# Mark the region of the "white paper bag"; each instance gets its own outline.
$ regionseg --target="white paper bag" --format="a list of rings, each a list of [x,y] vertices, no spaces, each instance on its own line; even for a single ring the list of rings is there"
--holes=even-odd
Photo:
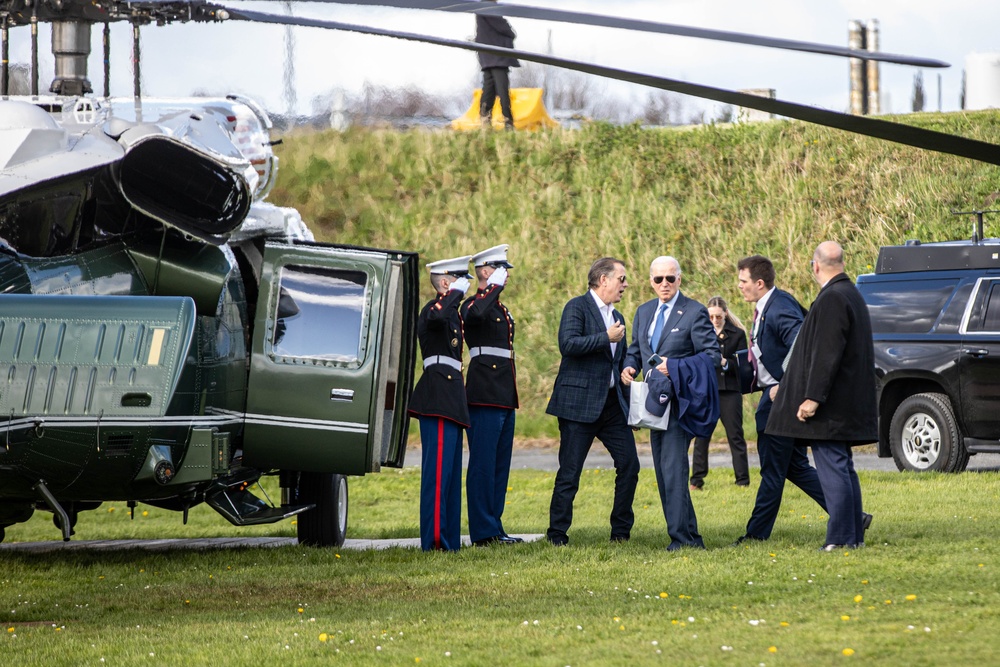
[[[663,416],[655,416],[646,409],[646,400],[648,393],[648,385],[641,381],[633,381],[630,385],[630,406],[628,418],[628,425],[643,428],[648,428],[652,430],[666,430],[669,423],[670,409],[669,402],[666,406]]]

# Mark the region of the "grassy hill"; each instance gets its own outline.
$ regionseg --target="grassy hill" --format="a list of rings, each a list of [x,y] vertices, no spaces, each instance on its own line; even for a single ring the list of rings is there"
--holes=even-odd
[[[270,200],[299,208],[321,240],[417,250],[425,261],[472,253],[499,243],[509,243],[514,269],[504,299],[515,315],[521,407],[517,432],[523,437],[554,435],[558,426],[544,411],[559,360],[556,336],[563,303],[586,290],[586,273],[593,259],[610,254],[626,261],[631,286],[619,308],[629,321],[639,304],[651,297],[647,274],[651,259],[665,253],[680,259],[684,293],[702,301],[721,294],[744,322],[751,313],[736,289],[735,264],[740,257],[758,252],[773,258],[779,283],[808,305],[817,293],[807,264],[817,243],[831,238],[844,244],[851,275],[872,271],[879,246],[916,238],[926,241],[969,237],[971,216],[953,217],[950,211],[989,208],[1000,194],[1000,167],[914,149],[798,122],[778,121],[768,123],[657,130],[594,124],[575,132],[456,134],[450,132],[358,130],[291,135],[278,148],[282,174]],[[1000,144],[1000,112],[907,115],[898,121]],[[1000,217],[990,226],[986,234],[1000,235]]]

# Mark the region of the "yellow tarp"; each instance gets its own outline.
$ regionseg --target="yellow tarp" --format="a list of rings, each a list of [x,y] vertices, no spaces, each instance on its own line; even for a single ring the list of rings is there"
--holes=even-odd
[[[539,88],[510,88],[511,106],[515,129],[520,130],[533,130],[559,127],[558,123],[549,116],[542,100],[543,89]],[[482,89],[476,89],[473,93],[472,105],[463,116],[450,122],[452,129],[459,131],[471,131],[481,129],[479,112]],[[503,129],[504,125],[499,99],[494,104],[492,116],[492,124],[495,129]]]

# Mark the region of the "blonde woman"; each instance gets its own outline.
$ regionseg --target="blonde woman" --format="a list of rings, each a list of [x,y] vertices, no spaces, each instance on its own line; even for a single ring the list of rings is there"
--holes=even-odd
[[[721,296],[714,296],[707,303],[708,313],[718,338],[722,357],[722,367],[718,372],[718,381],[720,405],[720,417],[726,432],[731,453],[736,485],[745,487],[749,485],[749,472],[746,442],[743,433],[743,403],[737,371],[736,352],[747,348],[747,338],[742,324],[736,316],[729,311],[726,301]],[[708,472],[708,456],[709,438],[696,438],[694,442],[690,483],[692,490],[701,490]]]

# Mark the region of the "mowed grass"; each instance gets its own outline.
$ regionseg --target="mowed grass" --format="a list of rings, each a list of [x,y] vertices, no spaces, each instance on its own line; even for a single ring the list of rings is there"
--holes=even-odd
[[[996,536],[1000,475],[996,471],[953,475],[861,472],[866,508],[876,515],[866,549],[819,554],[826,518],[799,490],[789,487],[772,541],[732,548],[751,511],[755,489],[738,489],[725,470],[714,470],[694,500],[708,550],[670,554],[651,469],[642,471],[635,504],[636,522],[632,541],[624,546],[607,543],[614,471],[595,470],[584,473],[569,548],[555,548],[544,542],[437,554],[398,548],[381,551],[279,547],[157,553],[138,551],[0,552],[0,611],[3,615],[0,655],[7,665],[228,665],[232,664],[513,665],[693,665],[994,664],[1000,647],[1000,556]],[[178,515],[140,504],[132,521],[123,505],[109,504],[81,516],[75,539],[295,534],[293,523],[237,530],[205,507],[195,509],[186,528]],[[417,537],[419,472],[411,468],[351,480],[351,537]],[[510,532],[544,533],[553,473],[521,470],[512,473],[505,523]],[[29,523],[7,529],[7,541],[58,540],[49,514],[39,512]]]

